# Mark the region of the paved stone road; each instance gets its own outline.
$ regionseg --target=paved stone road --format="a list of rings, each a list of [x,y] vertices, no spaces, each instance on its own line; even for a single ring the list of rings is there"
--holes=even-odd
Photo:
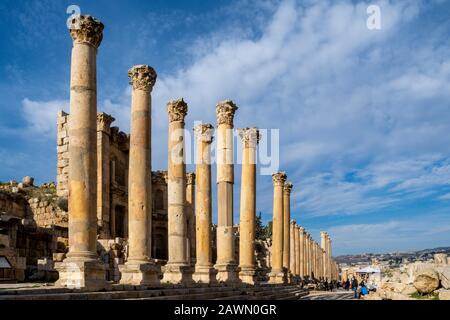
[[[351,290],[350,292],[346,291],[323,292],[317,291],[313,291],[308,295],[306,296],[301,298],[301,300],[353,300],[353,293]]]

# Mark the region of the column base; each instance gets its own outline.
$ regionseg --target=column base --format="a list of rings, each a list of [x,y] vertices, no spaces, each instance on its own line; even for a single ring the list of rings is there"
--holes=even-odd
[[[238,276],[238,266],[235,264],[217,264],[214,266],[217,271],[217,281],[221,283],[236,283],[240,282],[240,280]]]
[[[161,286],[159,276],[161,272],[160,267],[151,261],[137,261],[131,260],[122,265],[119,265],[119,269],[121,274],[120,284],[129,285],[144,285],[153,287],[157,287]]]
[[[167,263],[164,267],[164,273],[163,278],[161,281],[162,283],[177,284],[193,284],[192,274],[193,276],[193,269],[187,264]]]
[[[193,275],[193,281],[200,283],[210,284],[217,283],[216,276],[217,273],[215,269],[211,266],[195,266],[195,272]]]
[[[282,271],[275,271],[269,273],[269,284],[285,284],[287,283],[287,279],[286,274]]]
[[[251,285],[254,285],[258,283],[257,278],[256,269],[253,267],[246,267],[242,266],[241,268],[240,266],[239,278],[241,281],[243,283]]]
[[[110,286],[106,280],[106,274],[105,267],[99,260],[95,259],[75,257],[68,257],[62,262],[56,265],[55,268],[59,274],[59,279],[55,282],[55,286],[64,287],[71,289],[82,289],[88,291],[96,291],[106,289]]]

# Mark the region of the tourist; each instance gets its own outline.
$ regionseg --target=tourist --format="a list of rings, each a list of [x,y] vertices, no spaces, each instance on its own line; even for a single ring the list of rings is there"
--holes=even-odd
[[[360,300],[361,296],[369,295],[367,294],[369,294],[369,290],[368,289],[364,283],[363,281],[361,284],[360,292],[358,297]]]
[[[354,290],[354,298],[357,299],[358,297],[358,282],[356,278],[354,276],[351,283],[351,288],[353,292]]]
[[[344,289],[348,291],[349,291],[350,287],[350,283],[349,279],[347,279],[344,285]]]

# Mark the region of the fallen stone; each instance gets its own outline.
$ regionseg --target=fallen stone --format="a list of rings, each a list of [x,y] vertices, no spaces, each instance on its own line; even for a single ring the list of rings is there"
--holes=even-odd
[[[440,290],[439,293],[439,300],[450,300],[450,290]]]
[[[418,292],[427,294],[432,292],[437,289],[438,289],[439,285],[439,276],[437,272],[431,269],[429,269],[420,272],[416,274],[413,284],[415,288],[416,288]]]

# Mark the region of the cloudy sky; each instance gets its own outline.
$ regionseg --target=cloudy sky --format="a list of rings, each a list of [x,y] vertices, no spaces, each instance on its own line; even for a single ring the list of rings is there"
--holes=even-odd
[[[98,53],[98,109],[113,114],[121,130],[129,131],[130,92],[126,71],[134,64],[150,64],[159,75],[153,93],[153,169],[165,169],[167,161],[167,117],[165,104],[168,100],[183,97],[190,106],[186,124],[191,129],[195,121],[215,123],[215,103],[230,98],[239,106],[235,120],[236,127],[256,126],[265,129],[279,129],[279,165],[293,183],[292,216],[319,240],[319,230],[326,230],[332,235],[335,254],[408,250],[450,245],[450,18],[450,0],[413,1],[279,1],[273,0],[199,1],[19,1],[8,0],[0,2],[0,97],[0,182],[32,174],[39,182],[54,181],[56,172],[56,110],[68,110],[71,41],[66,25],[68,4],[78,4],[83,14],[92,14],[105,24],[104,37]],[[270,175],[258,175],[257,207],[266,222],[272,218],[272,185]],[[381,30],[367,29],[367,9],[373,3],[381,8]],[[240,167],[236,165],[235,220],[239,219]],[[265,133],[265,141],[275,148],[276,130]]]

